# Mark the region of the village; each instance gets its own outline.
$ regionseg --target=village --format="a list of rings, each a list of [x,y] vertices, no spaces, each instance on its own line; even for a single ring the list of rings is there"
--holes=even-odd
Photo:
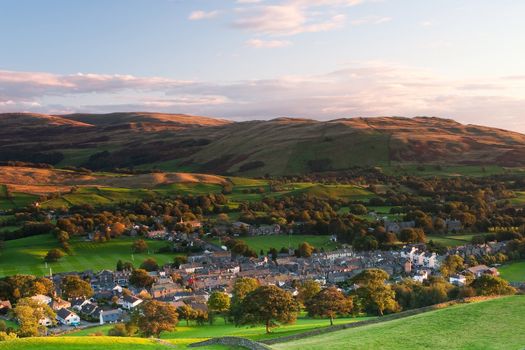
[[[504,251],[506,242],[490,242],[482,244],[468,244],[450,249],[442,255],[430,251],[424,243],[408,244],[399,250],[356,251],[344,243],[339,250],[316,252],[307,257],[297,257],[292,248],[286,252],[280,251],[276,255],[264,254],[257,257],[246,257],[233,254],[227,247],[214,244],[200,238],[198,233],[157,231],[149,230],[147,238],[170,241],[175,247],[181,245],[193,247],[200,252],[191,254],[180,265],[167,264],[147,273],[152,282],[149,286],[135,286],[130,280],[133,273],[131,269],[93,271],[88,269],[77,272],[57,273],[47,276],[56,287],[51,296],[39,294],[31,297],[37,303],[50,306],[56,313],[55,321],[46,317],[39,320],[40,325],[47,327],[50,334],[67,332],[79,328],[127,321],[134,309],[146,300],[156,300],[164,302],[178,308],[186,305],[204,314],[208,313],[208,299],[213,292],[220,291],[230,296],[236,279],[247,277],[255,279],[262,285],[274,285],[289,292],[295,296],[301,283],[308,280],[317,281],[322,287],[338,286],[367,269],[381,269],[389,275],[391,283],[408,278],[418,282],[423,282],[433,276],[441,276],[440,267],[447,255],[456,255],[465,258],[473,256],[480,257],[491,255]],[[63,298],[61,287],[64,277],[75,276],[88,282],[93,292],[90,297]],[[475,278],[486,274],[499,276],[497,267],[480,264],[466,269],[448,277],[449,283],[459,287],[466,285],[469,276]],[[234,222],[231,226],[235,231],[246,230],[251,235],[267,235],[269,239],[280,232],[278,225],[255,228],[243,223]],[[0,300],[0,314],[6,319],[11,306],[9,300]],[[195,230],[201,227],[199,221],[189,223]],[[398,225],[389,229],[399,230],[403,224]],[[347,292],[356,286],[346,286]]]

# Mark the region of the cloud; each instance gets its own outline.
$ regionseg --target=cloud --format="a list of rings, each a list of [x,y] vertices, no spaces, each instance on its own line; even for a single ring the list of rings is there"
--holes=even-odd
[[[369,24],[380,24],[388,22],[392,20],[392,19],[393,18],[389,17],[371,16],[368,16],[357,19],[351,21],[351,24],[356,26],[360,25]]]
[[[188,17],[189,20],[198,20],[211,19],[217,17],[220,13],[220,11],[216,10],[207,12],[205,11],[200,10],[196,11],[192,11]]]
[[[255,39],[251,39],[247,41],[246,42],[246,46],[247,45],[254,48],[280,48],[285,47],[291,45],[291,41],[281,40],[267,40]]]
[[[258,35],[279,36],[290,36],[304,33],[308,33],[328,31],[343,27],[346,21],[346,15],[344,8],[357,5],[364,1],[358,0],[289,0],[278,3],[256,5],[241,6],[235,9],[236,19],[232,22],[233,27],[257,33]]]
[[[273,79],[236,81],[222,83],[202,81],[186,81],[156,77],[139,77],[128,75],[77,74],[61,75],[51,73],[0,71],[0,112],[26,111],[50,113],[133,111],[144,110],[216,116],[235,120],[258,119],[268,119],[281,116],[304,117],[325,120],[345,117],[391,115],[415,116],[420,115],[449,117],[465,123],[482,124],[524,132],[523,113],[525,109],[525,79],[508,79],[508,77],[448,78],[427,70],[381,62],[354,62],[342,69],[313,76],[284,76]]]

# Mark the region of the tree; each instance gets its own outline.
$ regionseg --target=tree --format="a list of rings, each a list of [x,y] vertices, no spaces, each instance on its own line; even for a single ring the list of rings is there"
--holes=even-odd
[[[289,324],[295,322],[299,309],[298,303],[295,301],[290,293],[270,284],[269,286],[262,286],[249,293],[242,301],[240,307],[242,312],[236,316],[235,321],[237,325],[248,324],[255,325],[264,324],[266,328],[266,333],[270,333],[270,329],[280,323]]]
[[[57,240],[62,243],[67,242],[69,239],[70,238],[68,232],[61,230],[57,232]]]
[[[310,257],[313,253],[315,249],[315,247],[311,245],[307,242],[304,242],[299,245],[297,255],[300,257],[306,257],[304,258]]]
[[[46,304],[40,303],[30,298],[21,298],[14,309],[14,314],[19,324],[18,336],[27,337],[37,336],[45,334],[45,326],[40,325],[39,321],[47,317],[54,324],[56,323],[55,319],[56,315],[52,309]]]
[[[385,284],[385,282],[390,276],[384,271],[380,269],[367,269],[350,280],[359,286],[356,291],[357,297],[361,304],[370,312],[377,312],[381,317],[387,311],[395,312],[399,310],[399,306],[395,298],[395,293],[390,286]]]
[[[174,266],[177,268],[181,267],[179,266],[188,262],[188,260],[186,256],[175,256],[173,260],[174,262]]]
[[[408,243],[412,243],[425,242],[426,238],[424,233],[423,230],[414,228],[404,228],[399,234],[399,239],[403,242]]]
[[[464,261],[462,257],[458,255],[454,254],[450,255],[447,255],[445,259],[443,261],[441,265],[440,270],[442,274],[444,277],[448,277],[454,274],[463,269],[464,265]]]
[[[90,284],[82,279],[78,276],[74,275],[68,275],[63,278],[61,282],[61,288],[63,297],[67,299],[74,298],[78,298],[82,297],[87,298],[91,297],[94,293],[92,288]]]
[[[297,297],[300,302],[304,305],[305,305],[316,295],[321,291],[321,285],[317,282],[311,279],[310,279],[303,281],[298,288],[298,293]]]
[[[207,303],[209,312],[218,313],[223,315],[229,310],[230,306],[230,298],[227,294],[222,292],[216,291],[211,294],[209,298]],[[209,320],[212,320],[211,316]],[[226,323],[226,317],[225,320]]]
[[[158,338],[163,331],[173,331],[178,322],[178,315],[175,307],[169,304],[153,300],[149,301],[142,303],[136,316],[136,322],[141,334],[147,337],[154,336]]]
[[[321,317],[329,317],[330,321],[330,325],[333,325],[333,319],[338,315],[343,315],[348,314],[352,311],[353,305],[352,299],[347,297],[335,287],[330,287],[322,290],[318,293],[306,303],[306,306],[309,316],[314,317],[316,316]]]
[[[507,281],[499,277],[486,274],[484,274],[473,281],[471,285],[476,291],[478,295],[486,296],[505,295],[511,295],[516,293],[516,289],[509,285]]]
[[[129,279],[130,284],[136,287],[141,288],[149,288],[155,282],[154,278],[150,276],[146,270],[142,269],[135,269],[137,270],[133,270]]]
[[[127,322],[129,323],[121,324],[117,324],[107,332],[109,336],[130,337],[133,336],[137,333],[137,327],[131,322]]]
[[[159,266],[155,259],[151,258],[149,258],[145,260],[144,261],[140,266],[140,268],[150,272],[159,270]]]
[[[143,253],[147,251],[148,250],[148,246],[146,241],[142,239],[140,239],[135,241],[134,241],[132,245],[132,251],[135,253]]]
[[[186,325],[189,326],[189,321],[196,318],[196,311],[190,306],[186,304],[177,308],[177,312],[180,318],[186,320]]]
[[[248,277],[242,277],[236,279],[233,287],[232,293],[232,297],[230,303],[230,316],[234,319],[238,318],[242,312],[241,308],[241,304],[244,299],[249,293],[253,291],[259,287],[259,283],[256,279]]]
[[[57,261],[64,256],[64,253],[60,250],[55,248],[50,250],[49,250],[44,259],[47,262],[55,262]]]

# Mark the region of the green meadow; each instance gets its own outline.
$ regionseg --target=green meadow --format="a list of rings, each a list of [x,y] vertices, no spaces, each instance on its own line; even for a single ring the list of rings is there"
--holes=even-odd
[[[513,296],[468,304],[457,305],[400,319],[329,333],[322,335],[304,338],[290,342],[276,344],[271,347],[277,350],[305,350],[374,349],[402,350],[409,349],[413,350],[442,349],[481,350],[522,350],[525,343],[525,332],[520,331],[525,328],[525,296]]]
[[[273,235],[271,236],[261,236],[239,237],[239,238],[247,243],[247,245],[258,253],[262,250],[266,252],[271,248],[275,248],[279,250],[283,247],[287,248],[289,247],[296,249],[301,243],[306,242],[319,249],[323,248],[326,252],[337,248],[337,243],[330,241],[330,236],[320,235]],[[220,245],[221,241],[217,238],[214,238],[210,241],[215,244]]]
[[[517,261],[515,262],[511,262],[504,265],[498,268],[500,273],[501,277],[511,282],[525,282],[525,261]]]
[[[104,243],[98,243],[86,241],[82,238],[74,237],[70,242],[74,254],[64,256],[60,261],[47,264],[47,269],[43,258],[49,250],[60,246],[51,234],[22,238],[5,242],[5,247],[0,253],[0,276],[19,274],[31,274],[40,276],[49,274],[49,267],[54,272],[81,271],[91,269],[95,271],[105,269],[114,269],[118,260],[130,261],[139,266],[146,258],[153,258],[160,264],[171,262],[176,254],[154,254],[155,250],[166,245],[166,242],[152,240],[148,241],[150,253],[136,254],[132,256],[131,247],[134,238],[128,237],[120,237]]]

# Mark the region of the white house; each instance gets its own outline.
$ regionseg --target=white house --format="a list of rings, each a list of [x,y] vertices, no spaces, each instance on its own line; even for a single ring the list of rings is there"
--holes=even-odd
[[[429,275],[429,271],[427,270],[419,270],[412,278],[413,280],[418,282],[422,282],[427,279],[428,279]]]
[[[124,320],[126,314],[124,310],[118,309],[114,309],[110,310],[102,310],[99,314],[99,321],[101,325],[108,323],[115,323],[120,322]]]
[[[48,327],[53,325],[53,321],[49,317],[45,316],[38,321],[39,325],[43,326]]]
[[[52,300],[52,298],[48,296],[40,294],[37,295],[33,296],[32,295],[31,299],[37,302],[42,305],[45,304],[50,304]]]
[[[464,286],[466,283],[466,277],[463,275],[456,274],[449,277],[449,282],[454,285],[459,286]]]
[[[423,256],[424,261],[424,265],[429,268],[433,269],[437,267],[437,255],[434,253],[428,253]]]
[[[122,299],[119,300],[119,304],[125,309],[131,310],[143,302],[143,300],[134,296],[125,295]]]
[[[56,314],[56,318],[62,325],[76,326],[80,324],[80,319],[78,315],[71,311],[65,308],[61,308]]]

